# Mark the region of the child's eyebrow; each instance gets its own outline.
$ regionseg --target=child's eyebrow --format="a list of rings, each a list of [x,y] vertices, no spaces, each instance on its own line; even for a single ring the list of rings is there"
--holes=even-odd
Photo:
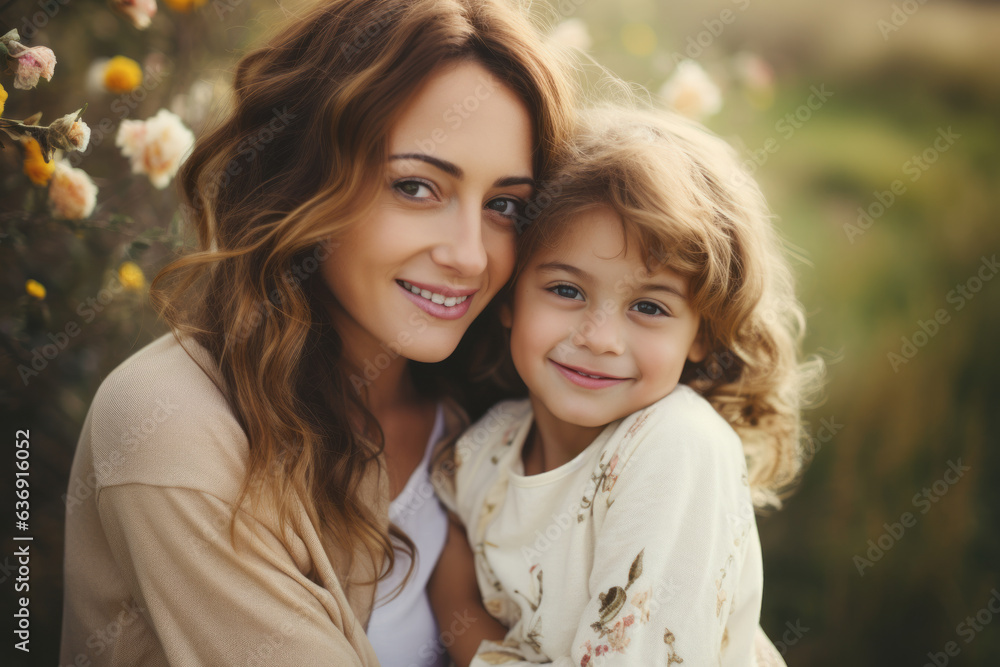
[[[559,262],[548,262],[539,265],[537,268],[538,271],[551,272],[558,272],[560,271],[568,273],[582,279],[588,279],[593,277],[589,273],[577,267]]]
[[[660,291],[672,294],[684,300],[687,300],[687,296],[678,289],[671,285],[656,283],[645,283],[637,286],[640,291]]]
[[[575,276],[582,280],[593,280],[593,276],[584,270],[572,265],[559,262],[548,262],[539,265],[536,270],[544,272],[565,272]],[[666,292],[686,301],[687,297],[680,289],[672,285],[668,284],[653,282],[646,282],[635,285],[636,291],[653,291]],[[630,286],[634,284],[630,278],[627,277],[623,279],[622,284]]]

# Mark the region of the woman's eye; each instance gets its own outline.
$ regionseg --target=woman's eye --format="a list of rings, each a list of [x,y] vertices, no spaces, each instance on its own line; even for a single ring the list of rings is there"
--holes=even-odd
[[[569,299],[582,300],[582,295],[578,289],[568,285],[556,285],[549,290],[558,296]]]
[[[633,309],[643,314],[652,316],[661,315],[670,315],[663,308],[651,302],[641,302],[634,305]]]
[[[398,191],[409,197],[420,199],[430,198],[433,194],[429,186],[420,181],[411,180],[397,181],[394,186]]]
[[[497,198],[487,202],[486,207],[488,209],[510,218],[515,218],[520,215],[522,204],[520,200],[505,197],[501,198]]]

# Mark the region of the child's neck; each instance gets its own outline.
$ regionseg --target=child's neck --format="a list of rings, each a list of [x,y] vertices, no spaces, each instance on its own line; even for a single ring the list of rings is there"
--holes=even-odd
[[[554,416],[542,403],[532,396],[531,400],[534,414],[534,426],[522,451],[522,459],[525,475],[539,474],[559,467],[572,460],[591,444],[606,426],[587,427],[569,423]]]

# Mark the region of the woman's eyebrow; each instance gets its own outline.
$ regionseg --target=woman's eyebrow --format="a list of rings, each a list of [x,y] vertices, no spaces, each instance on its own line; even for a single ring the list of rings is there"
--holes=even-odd
[[[409,153],[405,154],[390,155],[389,160],[419,160],[427,163],[452,176],[459,180],[463,178],[464,174],[463,170],[453,163],[426,154],[418,153]]]
[[[515,177],[506,177],[498,179],[494,184],[494,187],[505,188],[520,185],[528,185],[534,188],[536,184],[535,179],[525,176]]]
[[[458,166],[453,163],[427,154],[419,153],[408,153],[404,154],[397,154],[389,156],[389,160],[419,160],[427,163],[455,178],[461,180],[464,176],[464,171]],[[507,177],[503,177],[494,182],[494,187],[508,187],[525,184],[534,187],[536,183],[534,179],[528,176],[511,176]]]

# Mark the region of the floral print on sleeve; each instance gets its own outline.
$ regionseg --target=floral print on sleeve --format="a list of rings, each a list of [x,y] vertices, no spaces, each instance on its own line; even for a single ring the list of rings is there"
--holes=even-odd
[[[620,454],[648,420],[648,413],[641,413],[615,447],[604,452],[598,465],[598,470],[591,475],[591,481],[593,485],[585,494],[581,500],[577,520],[580,524],[587,518],[587,514],[584,510],[590,509],[589,515],[593,517],[594,505],[599,493],[607,494],[607,507],[611,506],[614,501],[609,495],[614,488],[619,476],[619,472],[627,461],[623,461]]]
[[[597,637],[593,642],[587,639],[581,647],[583,654],[580,661],[580,667],[587,667],[593,659],[611,653],[625,653],[631,642],[631,634],[637,626],[646,624],[650,618],[650,603],[652,591],[649,587],[628,597],[628,591],[642,575],[644,549],[642,549],[632,562],[625,586],[613,586],[606,592],[600,593],[598,597],[600,604],[598,611],[599,619],[589,626],[597,633]],[[674,635],[670,634],[671,656],[677,656],[672,646]],[[672,657],[672,662],[683,662],[680,658]]]

